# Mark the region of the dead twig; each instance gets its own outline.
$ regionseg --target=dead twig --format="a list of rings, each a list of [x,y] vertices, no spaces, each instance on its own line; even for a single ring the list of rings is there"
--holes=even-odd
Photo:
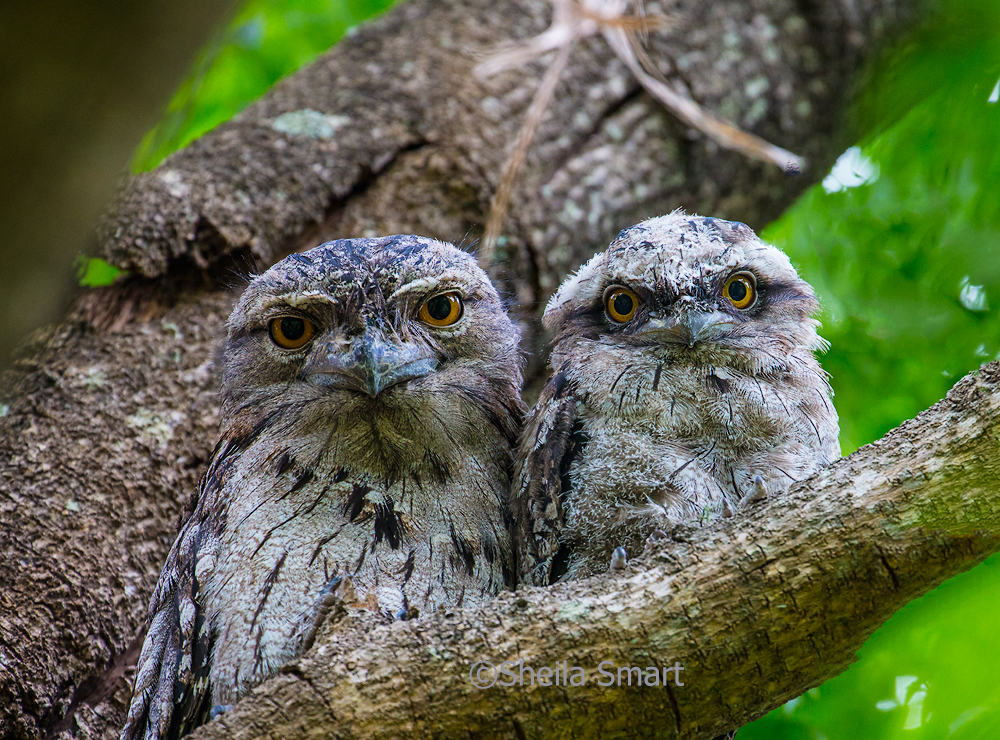
[[[517,174],[523,164],[544,113],[550,103],[559,79],[568,62],[572,46],[572,39],[559,49],[556,57],[548,68],[526,114],[525,121],[520,130],[514,148],[505,165],[504,171],[491,205],[479,259],[484,266],[490,264],[502,227],[510,197]]]
[[[806,164],[804,159],[743,130],[705,110],[693,100],[671,86],[648,57],[641,44],[649,30],[669,24],[669,19],[661,16],[645,16],[640,2],[634,15],[627,14],[633,0],[553,0],[553,21],[546,31],[523,44],[499,52],[477,66],[474,73],[486,77],[529,62],[550,51],[559,51],[548,67],[528,110],[512,151],[505,164],[502,176],[493,199],[479,256],[480,263],[485,267],[492,263],[515,181],[570,55],[573,44],[577,39],[601,33],[613,51],[630,70],[643,87],[683,122],[702,132],[723,147],[780,167],[790,174],[801,172]]]

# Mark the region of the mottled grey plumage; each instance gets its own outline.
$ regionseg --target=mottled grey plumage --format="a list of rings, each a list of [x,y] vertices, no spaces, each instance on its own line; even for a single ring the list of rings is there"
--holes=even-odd
[[[447,606],[481,604],[514,579],[507,501],[515,441],[522,413],[518,334],[488,278],[471,257],[449,244],[412,236],[337,241],[287,258],[251,282],[230,317],[222,380],[222,431],[190,516],[173,546],[151,601],[148,632],[138,665],[133,700],[122,738],[177,737],[206,720],[213,706],[231,703],[306,649],[323,615],[337,599],[356,593],[357,604],[390,615]],[[459,319],[447,326],[433,325],[452,306],[460,307]]]
[[[539,584],[607,571],[617,545],[637,555],[652,530],[729,515],[744,502],[781,492],[839,456],[838,421],[826,376],[812,353],[825,347],[812,317],[818,307],[812,288],[799,278],[784,253],[760,241],[747,225],[676,212],[626,229],[610,245],[565,282],[547,306],[543,321],[556,340],[550,363],[554,373],[529,416],[521,440],[515,477],[515,537],[520,551],[522,579]],[[612,308],[622,318],[630,307],[635,313],[623,322],[612,317]]]

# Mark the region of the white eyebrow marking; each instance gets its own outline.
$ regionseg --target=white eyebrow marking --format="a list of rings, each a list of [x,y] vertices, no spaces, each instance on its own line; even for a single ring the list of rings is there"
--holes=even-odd
[[[323,304],[330,305],[337,305],[337,300],[324,291],[316,290],[308,290],[300,293],[280,296],[270,296],[261,301],[259,309],[264,310],[282,306],[286,306],[294,308],[298,308],[311,305]]]
[[[441,287],[453,289],[461,293],[463,298],[467,297],[468,290],[464,282],[454,275],[447,274],[440,276],[419,278],[409,282],[400,287],[389,296],[388,300],[395,300],[401,296],[411,293],[430,293]]]

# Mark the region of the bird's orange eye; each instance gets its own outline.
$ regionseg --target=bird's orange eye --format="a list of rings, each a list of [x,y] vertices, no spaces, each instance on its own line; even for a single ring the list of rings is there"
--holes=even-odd
[[[607,314],[614,322],[623,323],[630,321],[634,316],[639,304],[638,296],[632,291],[623,287],[614,287],[606,291],[604,299]]]
[[[740,272],[729,278],[722,289],[723,296],[727,299],[738,309],[746,309],[752,307],[755,303],[757,298],[756,283],[754,275],[748,272]]]
[[[311,340],[315,333],[315,328],[312,322],[304,318],[292,316],[285,316],[272,319],[269,323],[269,334],[272,341],[281,348],[292,350],[301,348]]]
[[[456,291],[431,297],[419,309],[418,316],[420,320],[434,327],[445,327],[452,326],[460,320],[463,314],[463,303],[460,295]]]

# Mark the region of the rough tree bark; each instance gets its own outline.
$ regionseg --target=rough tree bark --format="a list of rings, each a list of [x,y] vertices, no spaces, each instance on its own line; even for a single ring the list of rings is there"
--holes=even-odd
[[[230,122],[124,186],[99,231],[104,258],[131,273],[117,285],[81,294],[65,322],[35,336],[3,383],[0,427],[0,738],[112,737],[120,724],[150,591],[214,439],[218,418],[212,362],[241,272],[332,237],[409,231],[460,242],[477,237],[503,162],[542,70],[540,63],[481,82],[470,70],[498,42],[539,33],[549,23],[549,5],[535,0],[410,0],[350,37]],[[936,410],[923,475],[907,478],[896,457],[917,440],[907,431],[839,466],[798,493],[797,517],[775,504],[721,527],[688,533],[629,580],[607,579],[505,597],[480,615],[439,615],[376,633],[394,647],[369,652],[341,626],[300,666],[260,689],[266,694],[203,734],[244,726],[248,734],[292,737],[268,701],[318,702],[347,737],[429,731],[519,733],[511,719],[529,736],[582,725],[587,702],[591,732],[694,735],[744,721],[841,669],[862,639],[902,603],[996,549],[995,526],[995,371],[990,370]],[[682,127],[645,95],[599,39],[580,43],[514,194],[506,241],[492,273],[515,298],[534,379],[540,374],[544,343],[536,317],[561,278],[629,223],[679,207],[763,226],[839,153],[834,134],[855,74],[887,29],[900,27],[916,10],[903,0],[856,3],[846,0],[731,0],[675,6],[677,25],[652,34],[649,51],[669,79],[709,108],[812,161],[811,175],[794,179],[725,151]],[[691,690],[573,694],[569,689],[474,694],[462,680],[485,637],[492,657],[512,655],[512,639],[537,666],[563,656],[583,664],[600,656],[686,662]],[[408,661],[391,676],[382,671],[390,654]],[[948,428],[968,442],[948,448]],[[354,663],[330,658],[354,650]]]

